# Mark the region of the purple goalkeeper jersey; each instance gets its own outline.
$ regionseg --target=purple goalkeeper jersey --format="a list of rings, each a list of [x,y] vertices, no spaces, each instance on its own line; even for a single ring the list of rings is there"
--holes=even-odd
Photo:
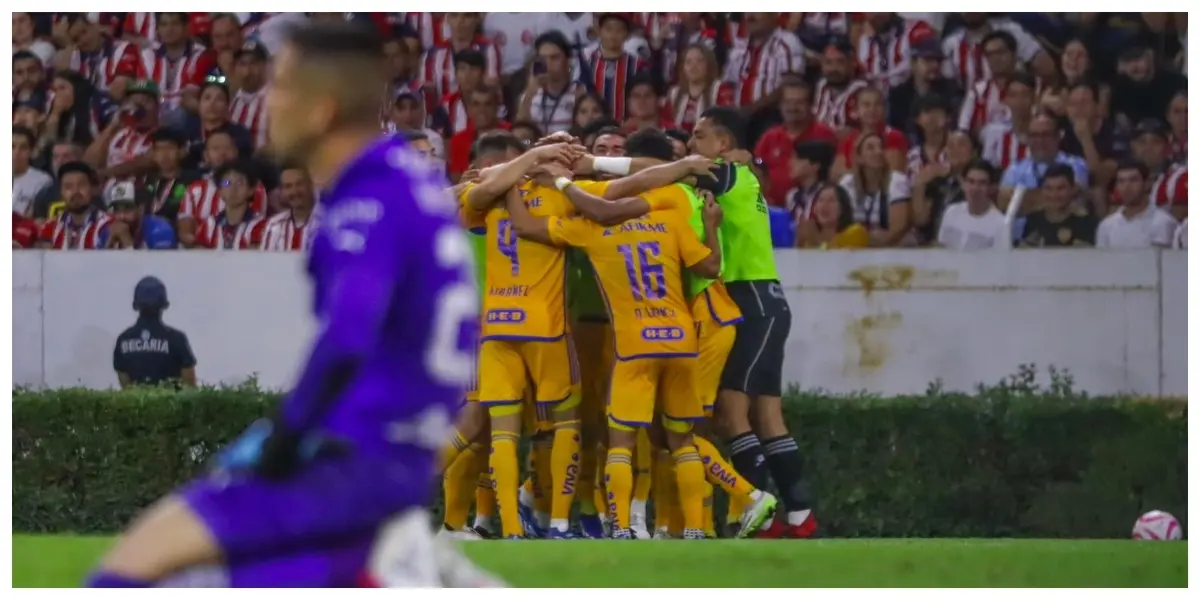
[[[466,235],[456,219],[456,202],[444,192],[445,180],[422,156],[409,150],[399,136],[385,136],[367,148],[347,166],[322,195],[322,217],[308,260],[319,332],[303,375],[283,406],[283,420],[294,429],[316,429],[351,440],[357,454],[403,457],[406,467],[432,475],[435,452],[448,438],[454,410],[472,378],[472,355],[478,324],[478,296],[473,277],[472,253]],[[333,364],[353,359],[358,367],[329,406],[320,408]]]

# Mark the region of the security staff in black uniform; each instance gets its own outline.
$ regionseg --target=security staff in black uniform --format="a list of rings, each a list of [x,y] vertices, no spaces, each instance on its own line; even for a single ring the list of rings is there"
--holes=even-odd
[[[157,277],[147,276],[139,281],[134,289],[133,308],[140,314],[135,324],[121,333],[117,339],[113,354],[113,366],[123,389],[133,385],[157,385],[166,381],[174,381],[193,388],[196,384],[195,368],[196,362],[186,335],[182,331],[163,324],[162,313],[169,305],[164,284]]]

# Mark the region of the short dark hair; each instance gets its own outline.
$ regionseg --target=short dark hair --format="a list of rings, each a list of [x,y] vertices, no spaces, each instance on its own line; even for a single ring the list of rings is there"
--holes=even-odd
[[[674,157],[674,147],[671,139],[664,133],[656,129],[648,128],[635,132],[626,139],[626,155],[633,158],[641,157],[652,158],[664,161],[672,161]]]
[[[291,29],[288,44],[296,50],[301,63],[312,63],[297,67],[297,72],[315,71],[314,79],[337,96],[339,103],[338,121],[364,127],[378,128],[378,90],[386,86],[385,63],[382,37],[376,27],[355,20],[352,22],[315,22]]]
[[[569,60],[572,55],[572,49],[570,43],[564,34],[557,30],[552,30],[541,34],[534,40],[533,47],[535,53],[543,45],[548,43],[557,46]]]
[[[628,134],[618,126],[614,124],[605,124],[602,126],[597,128],[593,134],[597,137],[608,135],[615,135],[624,139],[628,139]]]
[[[642,72],[630,77],[626,88],[627,92],[631,92],[635,87],[642,86],[649,86],[656,96],[663,96],[663,91],[662,86],[657,78],[649,72]]]
[[[26,138],[29,145],[32,148],[36,146],[37,136],[34,131],[24,126],[18,125],[14,125],[12,129],[12,134],[14,138],[21,136]]]
[[[526,149],[525,145],[509,131],[492,131],[480,135],[471,148],[469,159],[473,162],[483,155],[493,153],[506,152],[510,149],[515,150],[519,153],[524,153]]]
[[[826,181],[836,153],[835,147],[828,142],[812,140],[802,140],[796,142],[794,146],[795,159],[805,160],[818,165],[819,181]]]
[[[964,170],[964,175],[972,171],[982,171],[987,177],[990,184],[996,184],[999,180],[998,172],[992,164],[982,159],[974,158],[967,166]]]
[[[1143,180],[1147,180],[1149,177],[1149,170],[1145,163],[1136,159],[1128,158],[1119,162],[1114,174],[1118,174],[1122,171],[1135,170],[1140,174]]]
[[[1099,99],[1100,96],[1099,87],[1096,83],[1086,78],[1081,80],[1080,80],[1069,86],[1068,93],[1071,93],[1080,88],[1087,89],[1091,94],[1093,99]]]
[[[26,50],[19,50],[21,51],[14,52],[12,56],[13,63],[24,60],[32,60],[37,62],[40,67],[41,63],[41,59],[37,55],[30,51]]]
[[[513,131],[519,128],[529,129],[534,132],[534,139],[539,139],[544,136],[544,133],[538,125],[532,121],[528,120],[519,120],[511,123],[511,127],[510,131]]]
[[[589,137],[615,133],[625,137],[624,133],[620,128],[619,124],[614,119],[601,117],[596,119],[583,128],[580,137],[585,139]]]
[[[1017,42],[1014,36],[1006,30],[993,30],[984,36],[979,47],[984,47],[990,42],[994,40],[999,40],[1005,45],[1007,49],[1015,54],[1018,48]]]
[[[703,119],[707,119],[717,127],[725,131],[727,135],[733,138],[735,148],[744,148],[747,127],[745,118],[736,107],[716,106],[707,109],[699,116]]]
[[[912,115],[917,116],[937,110],[940,110],[949,114],[950,110],[949,103],[939,94],[933,93],[917,97],[913,103]]]
[[[234,131],[233,127],[227,123],[207,133],[205,146],[207,145],[207,141],[218,135],[223,135],[228,136],[233,143],[238,149],[241,154],[241,147],[237,136]]]
[[[690,135],[685,131],[675,128],[671,128],[664,131],[667,137],[675,141],[680,141],[686,145],[690,139]]]
[[[1048,167],[1042,177],[1042,183],[1052,178],[1062,178],[1072,185],[1075,183],[1075,176],[1074,169],[1069,165],[1061,163],[1054,163]]]
[[[484,69],[486,65],[486,60],[482,52],[472,49],[468,49],[457,52],[453,54],[453,62],[456,67],[461,63],[480,69]]]
[[[247,184],[251,187],[257,186],[260,180],[257,167],[253,162],[243,159],[238,159],[219,166],[213,171],[213,179],[218,182],[227,177],[232,173],[237,173],[242,175],[247,179]]]
[[[1005,84],[1003,91],[1007,91],[1009,87],[1015,84],[1023,85],[1031,90],[1037,90],[1037,80],[1027,72],[1021,71],[1012,75],[1012,76]]]
[[[60,166],[57,174],[57,178],[60,182],[64,179],[66,175],[73,173],[81,173],[85,175],[92,184],[95,184],[97,179],[96,174],[90,165],[82,161],[70,161]]]
[[[182,133],[175,129],[167,127],[163,127],[156,130],[151,136],[151,143],[156,144],[162,142],[171,143],[181,148],[187,145],[186,138]]]
[[[812,98],[814,91],[814,86],[804,79],[793,77],[786,77],[781,79],[779,87],[781,90],[790,88],[795,89],[801,89],[808,92],[810,99]]]

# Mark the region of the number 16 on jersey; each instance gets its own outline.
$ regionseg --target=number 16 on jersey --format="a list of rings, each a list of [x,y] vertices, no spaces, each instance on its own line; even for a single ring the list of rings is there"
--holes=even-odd
[[[647,241],[634,244],[622,244],[616,247],[623,256],[634,300],[638,302],[659,300],[666,296],[666,290],[663,267],[657,260],[661,253],[659,241]]]

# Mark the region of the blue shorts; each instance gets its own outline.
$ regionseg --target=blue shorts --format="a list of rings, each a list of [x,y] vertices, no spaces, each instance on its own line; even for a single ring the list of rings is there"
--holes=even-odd
[[[214,477],[201,478],[183,487],[179,494],[206,525],[222,549],[226,564],[232,567],[242,564],[268,563],[282,557],[294,557],[313,552],[319,555],[333,548],[369,547],[378,529],[392,516],[412,506],[425,504],[433,492],[433,480],[426,481],[428,473],[419,473],[395,457],[348,456],[317,461],[287,479],[268,481],[251,475],[225,480]]]

